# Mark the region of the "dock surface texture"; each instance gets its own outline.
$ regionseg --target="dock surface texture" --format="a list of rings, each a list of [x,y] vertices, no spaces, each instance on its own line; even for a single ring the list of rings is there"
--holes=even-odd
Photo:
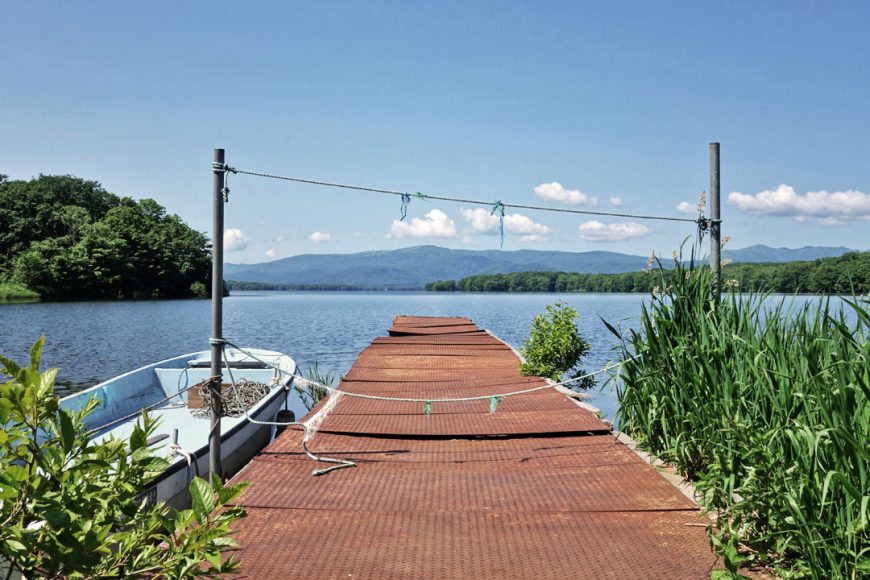
[[[611,434],[610,427],[554,388],[527,395],[504,398],[491,415],[489,400],[460,403],[433,403],[427,417],[422,404],[379,401],[340,396],[308,443],[314,453],[355,461],[357,465],[313,478],[312,469],[330,466],[310,460],[301,449],[302,431],[289,428],[234,478],[252,483],[237,502],[250,514],[236,525],[242,578],[708,578],[715,563],[699,508]],[[499,394],[547,384],[542,378],[520,376],[518,358],[511,348],[467,319],[397,316],[387,337],[377,338],[361,354],[340,385],[342,391],[394,397],[435,399]]]

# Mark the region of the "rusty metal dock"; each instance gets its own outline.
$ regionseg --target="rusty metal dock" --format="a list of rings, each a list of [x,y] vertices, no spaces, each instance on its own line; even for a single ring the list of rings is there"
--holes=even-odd
[[[379,401],[341,396],[309,443],[315,453],[353,460],[358,466],[312,478],[313,463],[301,450],[302,431],[288,429],[234,478],[252,483],[236,504],[245,506],[249,515],[236,525],[242,578],[708,578],[716,560],[705,534],[706,521],[693,503],[612,435],[609,426],[559,391],[548,389],[502,400],[493,414],[487,401],[433,404],[427,416],[419,404]],[[431,399],[493,395],[547,384],[542,378],[520,376],[517,357],[510,347],[465,318],[396,317],[387,337],[378,338],[364,350],[341,383],[342,391],[384,396]]]

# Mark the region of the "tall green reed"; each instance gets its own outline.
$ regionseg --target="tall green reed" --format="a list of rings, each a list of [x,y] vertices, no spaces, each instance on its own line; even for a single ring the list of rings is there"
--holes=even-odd
[[[717,527],[711,530],[711,541],[732,571],[748,559],[788,576],[854,578],[870,573],[870,352],[868,298],[837,299],[823,298],[800,305],[764,294],[725,293],[719,301],[712,298],[713,278],[708,268],[697,266],[693,257],[685,263],[676,258],[673,270],[658,269],[662,286],[642,308],[640,328],[623,338],[622,350],[625,361],[618,390],[620,405],[618,418],[621,429],[695,481],[703,505],[717,514]]]

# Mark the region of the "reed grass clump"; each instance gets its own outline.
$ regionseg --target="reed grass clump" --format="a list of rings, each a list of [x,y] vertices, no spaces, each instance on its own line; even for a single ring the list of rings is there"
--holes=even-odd
[[[303,377],[312,382],[306,382],[303,386],[295,385],[295,390],[299,395],[308,412],[329,394],[328,390],[320,385],[334,386],[336,382],[336,375],[322,369],[316,360],[312,365],[308,366]]]
[[[33,301],[39,300],[40,295],[20,283],[4,281],[0,281],[0,302]]]
[[[624,364],[619,388],[619,426],[648,450],[673,464],[694,482],[703,505],[717,514],[716,528],[711,528],[711,542],[732,572],[745,564],[761,565],[786,577],[855,578],[870,574],[870,358],[868,298],[832,299],[823,297],[802,305],[769,295],[728,293],[719,300],[712,299],[713,281],[709,268],[695,267],[694,258],[686,264],[677,259],[671,276],[660,270],[662,287],[642,309],[640,327],[622,340]]]

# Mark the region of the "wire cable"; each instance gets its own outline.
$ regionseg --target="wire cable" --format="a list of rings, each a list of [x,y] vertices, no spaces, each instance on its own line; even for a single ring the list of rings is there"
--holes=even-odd
[[[213,163],[213,169],[232,173],[312,185],[366,192],[379,193],[400,196],[406,201],[410,193],[403,191],[348,184],[288,176],[235,168],[225,164]],[[609,217],[617,217],[631,219],[693,223],[697,224],[709,222],[702,215],[697,218],[636,214],[567,208],[558,208],[525,204],[505,203],[498,202],[502,208],[520,209],[546,212]],[[418,192],[415,197],[432,200],[478,205],[492,208],[496,202],[446,196],[422,194]]]

